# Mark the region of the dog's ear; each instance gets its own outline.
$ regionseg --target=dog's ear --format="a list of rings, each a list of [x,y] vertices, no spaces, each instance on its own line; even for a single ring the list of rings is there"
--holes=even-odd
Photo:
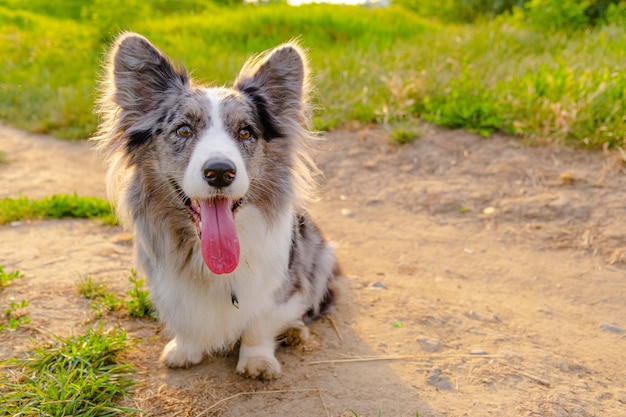
[[[234,88],[249,98],[255,106],[265,130],[264,135],[266,141],[283,135],[281,126],[285,120],[301,122],[306,97],[308,71],[306,53],[294,42],[289,42],[248,61],[243,67],[234,84]]]
[[[117,38],[111,50],[108,68],[109,84],[114,90],[111,98],[121,109],[132,113],[136,116],[141,116],[157,108],[162,100],[164,95],[171,92],[180,93],[189,85],[189,77],[184,69],[175,67],[169,59],[155,47],[144,37],[134,33],[124,33]]]

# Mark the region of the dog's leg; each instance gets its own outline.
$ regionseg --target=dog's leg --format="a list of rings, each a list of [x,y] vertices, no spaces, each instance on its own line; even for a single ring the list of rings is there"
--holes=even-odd
[[[255,328],[247,330],[242,336],[238,363],[237,366],[237,372],[245,376],[256,379],[269,380],[277,378],[281,375],[281,366],[275,357],[275,330],[263,329]]]
[[[276,337],[292,326],[299,328],[303,337],[308,337],[308,330],[301,319],[303,312],[306,308],[301,296],[293,296],[287,303],[256,318],[242,334],[237,372],[250,378],[268,380],[278,378],[281,374],[281,367],[275,356]]]
[[[163,350],[161,357],[161,359],[165,365],[171,368],[186,368],[201,362],[204,352],[204,350],[196,345],[188,342],[183,341],[180,337],[176,337],[167,344]]]

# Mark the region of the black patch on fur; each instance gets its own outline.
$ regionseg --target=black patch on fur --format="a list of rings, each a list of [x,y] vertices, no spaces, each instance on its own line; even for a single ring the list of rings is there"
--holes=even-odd
[[[146,79],[146,84],[150,86],[153,93],[166,93],[175,82],[180,83],[181,86],[189,86],[189,79],[183,68],[179,69],[175,67],[169,59],[159,54],[157,60],[157,61],[153,67],[147,67],[147,69],[141,72],[146,72],[146,76],[151,77]],[[153,48],[150,44],[149,48]]]
[[[297,220],[298,222],[298,230],[301,236],[306,239],[307,235],[306,226],[306,220],[304,216],[305,215],[299,215]]]
[[[335,304],[336,292],[333,286],[329,286],[325,295],[319,305],[320,316],[323,316],[329,313],[334,305]]]
[[[152,138],[153,134],[152,130],[141,130],[143,131],[138,131],[131,133],[127,143],[127,149],[128,153],[132,153]]]
[[[295,254],[297,247],[298,243],[297,242],[297,230],[294,228],[292,235],[292,239],[290,249],[289,260],[288,265],[288,269],[291,270],[293,266]]]
[[[163,110],[162,110],[160,115],[157,119],[156,124],[161,125],[164,123],[167,116],[167,111]]]
[[[292,269],[295,259],[295,255],[298,245],[298,234],[304,238],[306,238],[306,220],[304,215],[299,215],[296,221],[297,227],[293,228],[291,245],[290,250],[289,261],[288,266],[290,271]]]
[[[318,306],[317,310],[318,312],[316,314],[316,309],[312,307],[306,312],[303,318],[305,322],[310,322],[319,319],[329,313],[330,313],[334,305],[336,296],[336,292],[332,286],[328,286],[323,298]]]
[[[284,136],[277,128],[278,123],[273,115],[268,110],[268,105],[264,97],[259,92],[258,88],[251,86],[243,88],[242,92],[248,96],[254,105],[260,120],[263,130],[263,138],[267,141]]]

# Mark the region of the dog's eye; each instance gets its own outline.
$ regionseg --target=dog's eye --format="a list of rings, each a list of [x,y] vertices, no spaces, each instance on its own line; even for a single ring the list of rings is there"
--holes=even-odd
[[[241,128],[239,132],[239,139],[245,140],[250,139],[252,135],[250,130],[247,128]]]
[[[183,125],[176,130],[177,135],[183,138],[187,138],[191,136],[193,132],[191,128],[187,125]]]

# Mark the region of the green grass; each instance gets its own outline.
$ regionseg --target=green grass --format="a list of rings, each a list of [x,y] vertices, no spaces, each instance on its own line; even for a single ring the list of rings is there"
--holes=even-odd
[[[41,347],[29,353],[26,358],[9,360],[0,364],[4,368],[10,371],[0,373],[0,410],[2,415],[39,416],[109,416],[130,415],[140,411],[115,405],[118,399],[128,394],[128,390],[135,384],[131,377],[134,372],[131,366],[120,364],[119,360],[122,353],[131,347],[124,331],[117,329],[106,331],[101,327],[88,330],[85,334],[68,338],[57,338],[52,345]]]
[[[16,330],[21,325],[30,323],[30,319],[26,313],[26,308],[30,304],[26,299],[21,302],[17,302],[13,299],[9,299],[10,303],[4,310],[4,314],[0,316],[0,332],[8,329],[12,331]],[[20,271],[16,270],[9,272],[4,272],[4,267],[0,264],[0,292],[2,292],[3,288],[9,286],[13,280],[25,277]]]
[[[9,285],[13,280],[19,278],[23,278],[24,276],[20,271],[16,270],[10,272],[6,272],[5,273],[4,268],[1,264],[0,267],[0,291],[2,291],[3,287],[5,287]]]
[[[119,310],[123,307],[123,300],[117,297],[116,294],[109,290],[105,281],[94,281],[92,277],[87,275],[81,279],[78,285],[78,291],[80,295],[87,299],[92,301],[90,308],[95,312],[96,319],[97,318],[103,317],[106,313]]]
[[[125,303],[130,316],[138,318],[149,318],[153,320],[157,318],[157,313],[153,308],[150,300],[148,291],[144,289],[145,279],[138,278],[136,270],[131,269],[131,275],[128,279],[132,285],[132,289],[128,290],[127,295],[131,298]]]
[[[414,84],[411,95],[414,99],[413,114],[438,124],[455,128],[464,128],[486,136],[495,131],[514,134],[533,142],[551,142],[568,143],[585,146],[623,145],[626,132],[626,61],[619,59],[614,42],[623,42],[624,28],[606,26],[582,32],[538,32],[520,25],[511,18],[502,18],[470,25],[447,25],[446,36],[435,36],[428,43],[435,53],[416,60],[425,67],[413,82],[409,73],[404,79]]]
[[[329,127],[353,118],[374,119],[371,109],[363,109],[357,91],[352,90],[357,76],[370,76],[369,63],[378,63],[378,53],[391,50],[396,42],[408,40],[432,25],[400,8],[370,10],[358,8],[311,5],[299,10],[283,5],[222,8],[206,1],[181,1],[174,12],[166,2],[126,1],[98,2],[80,7],[69,1],[56,3],[54,9],[42,1],[16,1],[0,0],[0,48],[3,52],[4,70],[0,76],[0,86],[5,93],[0,100],[0,118],[26,129],[73,138],[85,138],[93,132],[96,124],[92,111],[101,61],[114,36],[121,30],[135,30],[145,35],[174,58],[185,63],[200,80],[214,82],[219,85],[232,82],[244,61],[251,55],[298,37],[310,51],[321,98],[316,105],[330,110],[318,113],[318,124]],[[372,73],[371,80],[379,84],[378,77],[383,73]]]
[[[108,201],[94,197],[81,197],[74,195],[59,194],[39,199],[31,199],[25,196],[17,198],[4,198],[0,199],[0,225],[16,221],[31,219],[56,219],[68,217],[98,219],[104,224],[113,225],[117,224],[117,220]]]
[[[317,129],[330,129],[353,121],[391,125],[416,124],[418,117],[445,126],[468,129],[484,136],[500,130],[532,142],[556,142],[595,147],[623,145],[626,135],[626,60],[622,59],[626,44],[626,5],[614,6],[606,12],[608,24],[589,25],[580,15],[582,9],[573,2],[552,2],[556,8],[546,9],[536,0],[523,11],[488,19],[495,10],[457,20],[476,20],[471,25],[426,19],[401,6],[373,9],[326,5],[311,5],[294,8],[279,3],[265,6],[220,6],[207,0],[158,1],[94,1],[86,4],[70,1],[55,2],[54,7],[43,1],[0,0],[0,47],[3,70],[0,76],[0,118],[17,126],[62,137],[85,138],[95,130],[96,122],[91,110],[96,94],[96,82],[104,53],[119,30],[140,31],[176,60],[185,63],[199,80],[230,84],[247,56],[296,37],[309,49],[317,94],[315,120]],[[563,17],[551,27],[546,26],[555,19],[543,19],[547,12]],[[456,0],[445,1],[455,11]],[[399,134],[399,142],[407,141],[407,135]],[[406,0],[407,7],[416,1]]]
[[[96,317],[102,317],[106,313],[119,310],[124,309],[129,316],[137,318],[147,318],[153,320],[157,320],[157,313],[153,308],[150,300],[148,291],[144,289],[145,279],[138,278],[136,270],[131,269],[131,275],[127,278],[132,287],[126,291],[128,298],[119,296],[109,289],[105,281],[96,281],[89,275],[82,277],[78,285],[78,291],[80,295],[87,299],[92,300],[91,309],[95,311]]]
[[[23,300],[23,301],[19,303],[13,300],[10,301],[9,307],[5,309],[4,314],[4,319],[0,321],[0,333],[8,328],[11,332],[17,330],[19,326],[31,323],[30,322],[30,319],[25,310],[29,303],[27,300]]]
[[[422,128],[419,124],[409,120],[405,120],[403,121],[396,121],[391,124],[391,131],[390,135],[391,141],[399,144],[403,144],[410,143],[416,140],[423,135]]]

